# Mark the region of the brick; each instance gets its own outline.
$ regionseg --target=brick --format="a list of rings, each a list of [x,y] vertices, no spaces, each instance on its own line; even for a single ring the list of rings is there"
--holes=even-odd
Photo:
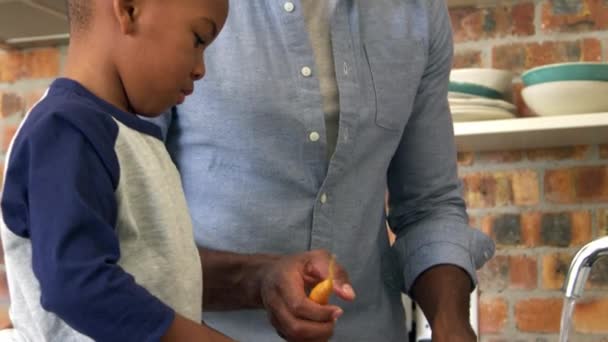
[[[570,169],[559,169],[557,170],[547,170],[545,173],[545,180],[544,185],[545,199],[550,202],[563,204],[568,203],[574,203],[576,198],[573,175]]]
[[[21,114],[24,109],[24,102],[22,98],[18,94],[11,92],[4,92],[0,91],[0,117],[6,117],[10,116],[14,114]]]
[[[482,152],[478,153],[478,162],[485,163],[513,163],[521,161],[523,159],[523,155],[522,151],[504,151]]]
[[[600,158],[603,159],[608,159],[608,145],[601,145],[599,146],[599,150]]]
[[[512,174],[510,173],[497,172],[492,174],[496,182],[495,201],[495,206],[504,206],[509,205],[513,203],[513,191]]]
[[[566,247],[570,245],[571,237],[571,217],[565,213],[551,213],[543,215],[541,222],[541,237],[545,245],[559,247]]]
[[[42,48],[38,49],[30,50],[23,53],[23,62],[24,78],[49,78],[58,77],[60,70],[60,52],[58,48]]]
[[[558,247],[580,246],[591,240],[592,231],[591,220],[591,213],[588,211],[579,211],[577,212],[545,213],[535,212],[529,212],[521,214],[521,235],[522,245],[529,247],[533,247],[543,245]]]
[[[462,52],[456,52],[453,59],[453,68],[467,68],[480,67],[482,66],[481,51],[466,51]]]
[[[494,232],[492,231],[493,221],[494,218],[491,216],[486,216],[479,220],[480,222],[480,230],[495,240]]]
[[[21,78],[22,74],[22,68],[23,54],[19,51],[0,51],[0,82],[14,82]]]
[[[575,61],[597,61],[601,60],[601,42],[594,38],[569,41],[550,41],[526,43],[516,43],[494,46],[492,53],[492,64],[494,68],[513,70],[519,72],[535,67],[553,63]],[[596,50],[596,44],[600,54],[595,56],[592,52]]]
[[[534,298],[532,299],[522,300],[516,303],[515,308],[515,317],[517,329],[524,332],[547,333],[557,333],[560,329],[560,320],[562,305],[562,298]]]
[[[5,124],[3,125],[2,126],[2,151],[5,152],[7,151],[10,144],[14,135],[16,132],[18,127],[17,125],[9,124]]]
[[[24,95],[25,106],[25,110],[26,112],[30,110],[42,97],[46,91],[46,88],[41,88],[37,89],[31,90]]]
[[[601,41],[592,38],[582,39],[582,55],[581,59],[584,61],[595,62],[601,62],[603,53],[602,52],[602,45]]]
[[[512,178],[512,182],[513,204],[520,206],[529,206],[538,204],[540,197],[539,182],[537,173],[532,170],[518,170],[513,173]]]
[[[549,202],[558,203],[602,202],[608,201],[608,167],[604,166],[589,166],[575,168],[555,170],[547,170],[545,176],[545,197]]]
[[[508,312],[508,305],[505,299],[501,298],[486,298],[482,296],[479,301],[479,330],[480,334],[485,334],[502,333],[507,322]]]
[[[562,289],[573,255],[565,253],[554,253],[552,254],[544,255],[542,258],[542,288],[550,290],[555,290]]]
[[[574,324],[574,328],[577,332],[595,334],[608,333],[608,324],[606,324],[606,319],[608,316],[608,298],[597,298],[599,299],[588,300],[577,303],[575,309],[573,318]]]
[[[543,31],[555,32],[581,32],[608,29],[608,5],[605,1],[595,0],[563,1],[545,1],[542,7],[541,14],[541,26]]]
[[[601,209],[599,210],[598,211],[598,235],[601,236],[607,236],[608,234],[608,209]]]
[[[474,162],[474,153],[470,152],[458,152],[457,157],[458,165],[461,166],[472,166]]]
[[[594,202],[599,201],[608,201],[608,167],[581,167],[575,169],[575,185],[577,200],[582,201]]]
[[[455,42],[473,41],[477,40],[509,36],[529,36],[535,34],[534,19],[534,4],[529,2],[524,3],[511,6],[499,6],[492,8],[485,8],[481,9],[474,7],[468,7],[454,8],[450,10],[451,21],[454,33],[454,38]]]
[[[535,289],[537,286],[537,262],[536,257],[532,256],[518,255],[509,257],[510,288],[519,289]]]
[[[602,257],[597,260],[593,265],[589,275],[588,281],[591,288],[595,288],[606,289],[608,288],[608,258]]]
[[[486,290],[493,290],[500,291],[506,289],[509,285],[509,257],[501,255],[496,255],[491,259],[477,272],[479,283],[479,287],[482,292]]]
[[[570,146],[568,147],[550,148],[530,150],[526,151],[527,158],[532,161],[552,161],[567,160],[571,159],[576,160],[584,160],[588,158],[591,150],[590,146]]]
[[[483,174],[477,173],[463,176],[464,192],[464,198],[469,208],[481,208],[494,207],[496,203],[496,193],[497,183],[495,178],[490,174]]]
[[[588,211],[580,211],[576,212],[571,212],[571,221],[572,225],[571,230],[571,237],[570,246],[581,246],[591,241],[592,237],[592,214]]]
[[[527,247],[533,247],[541,245],[541,236],[540,232],[542,213],[538,212],[529,212],[521,214],[521,228],[522,244]]]
[[[511,34],[517,36],[525,36],[534,35],[536,30],[535,29],[534,21],[535,17],[535,8],[534,3],[530,2],[531,3],[525,3],[517,4],[513,6],[511,12],[512,24],[512,28]]]
[[[521,232],[521,223],[520,216],[515,214],[508,214],[495,217],[493,223],[493,236],[495,237],[497,245],[508,246],[515,246],[520,245],[522,241]]]

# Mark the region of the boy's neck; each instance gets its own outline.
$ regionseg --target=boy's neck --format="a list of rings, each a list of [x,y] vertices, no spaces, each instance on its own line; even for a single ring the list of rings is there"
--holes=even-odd
[[[129,104],[123,85],[117,70],[110,56],[110,49],[102,51],[91,46],[78,41],[70,42],[68,49],[67,59],[64,73],[65,77],[72,79],[78,82],[98,97],[112,104],[123,111],[130,112],[134,112]]]

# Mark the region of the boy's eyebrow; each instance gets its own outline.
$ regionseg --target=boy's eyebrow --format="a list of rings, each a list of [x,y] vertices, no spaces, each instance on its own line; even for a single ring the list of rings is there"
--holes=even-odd
[[[200,19],[209,23],[212,27],[212,38],[215,38],[217,34],[217,26],[215,22],[211,19],[207,17],[201,17]]]

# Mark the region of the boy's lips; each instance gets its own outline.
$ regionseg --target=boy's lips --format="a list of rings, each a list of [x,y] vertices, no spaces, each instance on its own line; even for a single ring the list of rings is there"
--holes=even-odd
[[[193,93],[193,89],[187,89],[185,90],[181,90],[180,94],[179,95],[177,103],[178,105],[183,103],[185,100],[185,98]]]

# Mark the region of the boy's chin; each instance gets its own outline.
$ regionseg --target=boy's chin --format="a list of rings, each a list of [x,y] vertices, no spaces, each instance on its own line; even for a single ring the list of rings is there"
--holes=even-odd
[[[139,111],[137,111],[137,115],[142,117],[151,118],[157,117],[169,112],[170,112],[173,106],[169,105],[170,106],[167,106],[162,109],[155,109],[149,108],[145,110]]]

